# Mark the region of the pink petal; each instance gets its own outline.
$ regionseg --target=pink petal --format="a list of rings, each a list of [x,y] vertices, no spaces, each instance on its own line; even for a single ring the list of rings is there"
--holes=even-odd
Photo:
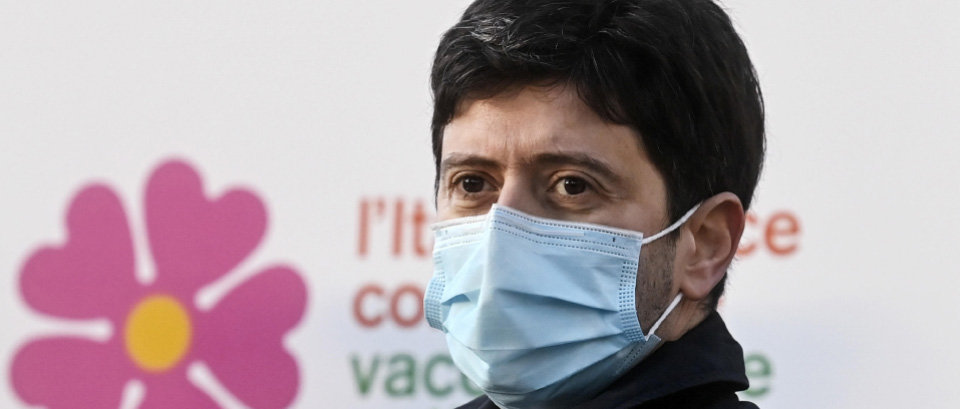
[[[196,387],[186,378],[185,370],[181,370],[174,373],[169,373],[145,379],[146,393],[143,401],[138,409],[171,409],[175,408],[204,409],[217,409],[221,407],[205,393]]]
[[[202,183],[198,174],[187,163],[174,161],[162,165],[151,175],[146,194],[146,212],[150,244],[158,274],[157,285],[165,290],[191,295],[199,288],[226,274],[247,256],[257,245],[265,232],[266,224],[266,211],[261,201],[251,192],[233,189],[214,201],[208,200],[204,195]]]
[[[98,409],[119,407],[125,383],[132,376],[132,370],[122,351],[122,347],[115,342],[105,344],[79,338],[53,338],[33,341],[24,346],[13,359],[11,378],[14,389],[24,402],[31,405],[42,405],[50,409]]]
[[[261,409],[283,408],[288,406],[297,394],[299,383],[299,373],[296,361],[282,346],[283,337],[302,317],[306,302],[306,290],[303,280],[291,268],[277,267],[261,273],[241,285],[219,302],[211,312],[202,318],[197,330],[196,356],[207,363],[211,370],[227,389],[249,406]]]
[[[130,233],[125,214],[119,199],[110,189],[104,186],[90,186],[79,192],[70,205],[67,217],[67,242],[59,247],[45,247],[35,252],[28,260],[22,270],[20,283],[23,296],[29,305],[38,311],[67,318],[87,319],[101,317],[110,317],[117,323],[121,322],[134,297],[139,295],[140,286],[134,279],[134,259]]]

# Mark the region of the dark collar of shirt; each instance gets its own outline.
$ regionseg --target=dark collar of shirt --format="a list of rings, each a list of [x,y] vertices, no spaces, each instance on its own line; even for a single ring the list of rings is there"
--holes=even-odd
[[[674,342],[667,342],[650,356],[622,376],[599,395],[575,407],[579,409],[691,408],[706,407],[727,408],[756,407],[748,403],[739,404],[735,392],[747,389],[748,381],[745,372],[742,347],[731,336],[719,314],[714,311],[701,323]],[[494,409],[498,408],[486,396],[482,396],[458,409]]]

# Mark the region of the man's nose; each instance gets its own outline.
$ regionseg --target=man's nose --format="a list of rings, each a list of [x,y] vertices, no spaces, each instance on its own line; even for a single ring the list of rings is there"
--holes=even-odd
[[[507,177],[498,195],[497,204],[532,215],[543,217],[543,209],[532,182],[522,177]]]

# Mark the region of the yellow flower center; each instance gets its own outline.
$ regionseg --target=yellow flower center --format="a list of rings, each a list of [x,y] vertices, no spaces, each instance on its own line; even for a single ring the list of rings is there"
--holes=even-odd
[[[127,319],[125,331],[125,343],[128,354],[141,369],[152,372],[160,372],[170,369],[180,361],[189,349],[192,336],[192,328],[190,318],[185,308],[173,297],[162,295],[158,295],[145,298],[132,310]]]

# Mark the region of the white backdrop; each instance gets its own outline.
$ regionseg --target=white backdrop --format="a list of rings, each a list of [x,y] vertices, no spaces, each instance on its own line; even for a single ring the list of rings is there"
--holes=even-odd
[[[133,235],[137,279],[148,285],[157,275],[148,239],[146,191],[154,171],[176,159],[198,173],[210,200],[239,187],[266,205],[266,233],[246,258],[193,299],[181,299],[201,336],[200,316],[268,266],[289,265],[306,285],[306,301],[278,295],[262,306],[265,315],[273,304],[304,315],[284,329],[282,345],[297,363],[287,386],[293,408],[449,408],[469,399],[471,391],[445,358],[442,336],[419,320],[419,292],[432,274],[429,254],[433,171],[429,142],[430,101],[427,82],[432,54],[443,31],[456,21],[468,1],[450,1],[122,2],[118,1],[30,2],[0,0],[0,304],[0,408],[27,408],[51,403],[29,399],[32,375],[45,369],[14,364],[39,339],[73,334],[106,343],[125,334],[104,320],[77,321],[42,313],[26,298],[25,267],[40,248],[64,244],[70,232],[66,218],[75,197],[95,182],[108,187],[120,199]],[[838,0],[730,0],[726,3],[747,43],[761,78],[768,109],[768,157],[740,260],[736,263],[721,311],[746,353],[754,387],[747,396],[765,408],[954,408],[960,401],[960,353],[952,340],[960,334],[956,249],[949,235],[960,230],[958,175],[960,60],[960,3],[944,1]],[[217,377],[214,362],[177,362],[186,377],[223,408],[272,408],[233,391],[244,382]],[[155,374],[145,373],[126,385],[122,407],[147,406]],[[233,366],[257,360],[226,347],[219,351]],[[79,374],[90,380],[110,377],[95,367]],[[252,365],[249,379],[257,383],[259,366]]]

